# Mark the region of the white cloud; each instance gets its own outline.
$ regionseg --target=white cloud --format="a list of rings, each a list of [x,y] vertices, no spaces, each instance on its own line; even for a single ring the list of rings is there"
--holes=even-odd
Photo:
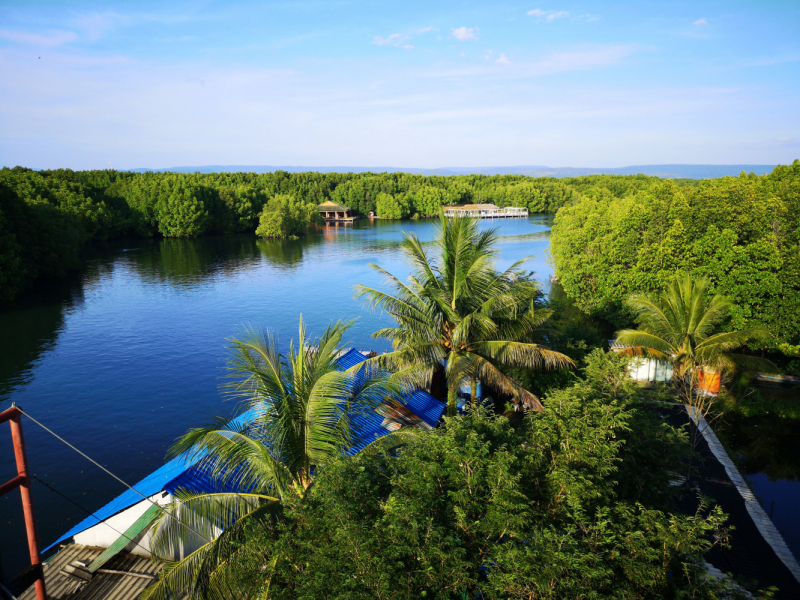
[[[556,19],[569,16],[569,11],[544,11],[538,8],[527,12],[527,15],[531,16],[536,17],[540,20],[544,19],[548,22],[552,22]]]
[[[460,54],[462,58],[466,57],[466,53],[463,51],[462,50]]]
[[[511,64],[512,61],[503,53],[502,52],[499,58],[495,60],[495,63],[500,64],[506,65]]]
[[[705,18],[702,18],[698,20],[694,22],[693,21],[693,25],[698,26],[703,26],[708,24]]]
[[[19,31],[7,30],[0,30],[0,39],[3,39],[18,43],[44,47],[55,47],[78,39],[77,34],[71,31],[53,31],[48,34],[33,34]]]
[[[451,34],[460,41],[477,40],[478,38],[478,28],[473,28],[461,27],[459,28],[455,28],[451,30]]]
[[[407,35],[398,33],[394,33],[385,38],[379,35],[375,36],[372,43],[381,46],[392,46],[401,47],[405,49],[410,49],[414,47],[404,43],[411,37]]]
[[[785,130],[796,106],[775,107],[774,98],[743,91],[706,88],[620,87],[615,80],[540,85],[533,95],[529,76],[612,65],[632,48],[591,46],[540,56],[535,63],[526,63],[516,54],[512,68],[486,63],[442,78],[427,70],[397,68],[383,61],[344,73],[337,70],[211,68],[201,60],[172,66],[158,61],[124,60],[89,65],[86,54],[55,54],[37,65],[37,77],[31,77],[30,54],[25,48],[2,50],[3,75],[0,79],[0,114],[4,115],[0,164],[37,167],[102,168],[112,157],[117,168],[215,164],[266,164],[441,167],[444,155],[448,163],[465,166],[486,165],[486,155],[496,164],[537,164],[593,166],[679,162],[762,163],[786,162],[787,149],[797,149],[797,134]]]
[[[431,26],[427,26],[418,30],[418,33],[423,33],[439,31],[439,29],[435,27]]]

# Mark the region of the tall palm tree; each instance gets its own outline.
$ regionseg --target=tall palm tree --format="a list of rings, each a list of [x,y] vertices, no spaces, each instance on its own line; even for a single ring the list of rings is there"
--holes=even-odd
[[[215,493],[201,493],[185,490],[176,491],[176,500],[157,521],[152,532],[151,552],[165,562],[160,579],[142,595],[142,599],[157,600],[179,597],[183,592],[194,598],[243,598],[242,591],[232,588],[227,567],[236,559],[249,524],[268,525],[280,516],[280,503],[290,496],[302,501],[312,487],[315,469],[329,463],[353,446],[355,439],[351,421],[354,415],[372,410],[387,398],[396,398],[398,390],[386,373],[369,366],[342,372],[336,368],[343,334],[351,323],[338,322],[328,327],[320,339],[308,340],[301,318],[298,347],[292,341],[287,358],[279,354],[275,338],[269,332],[250,329],[242,340],[230,339],[233,356],[229,364],[229,394],[240,399],[244,413],[239,419],[219,418],[209,426],[189,430],[168,452],[172,457],[184,454],[197,462],[196,468],[214,483]],[[403,428],[374,442],[370,447],[396,445],[414,434]],[[181,560],[170,560],[180,548],[197,548]]]
[[[502,372],[500,366],[516,366],[534,369],[573,366],[571,358],[535,342],[538,328],[551,315],[547,310],[534,310],[534,301],[539,294],[538,285],[519,268],[527,259],[520,260],[500,273],[492,265],[497,253],[498,232],[496,228],[480,232],[476,220],[462,217],[447,219],[442,212],[434,248],[438,256],[433,258],[415,235],[407,233],[400,247],[414,269],[406,284],[375,264],[369,265],[385,276],[395,295],[357,284],[356,297],[367,297],[368,306],[392,315],[397,326],[378,330],[372,337],[392,340],[394,351],[372,359],[397,372],[397,377],[419,387],[428,386],[434,371],[444,368],[448,389],[448,407],[451,415],[455,413],[457,388],[470,381],[473,401],[476,395],[476,382],[478,378],[513,397],[519,405],[540,409],[542,403],[517,381]]]
[[[688,274],[676,276],[663,292],[655,295],[635,294],[628,298],[627,303],[634,311],[640,328],[617,331],[616,340],[619,344],[627,346],[630,354],[668,361],[673,366],[673,382],[683,403],[689,406],[692,417],[697,421],[706,418],[712,407],[708,397],[696,391],[701,371],[706,370],[722,373],[739,369],[747,371],[773,369],[774,365],[765,359],[735,352],[752,339],[762,339],[770,336],[766,330],[755,328],[724,332],[718,330],[734,304],[721,294],[710,294],[708,280],[694,279]]]

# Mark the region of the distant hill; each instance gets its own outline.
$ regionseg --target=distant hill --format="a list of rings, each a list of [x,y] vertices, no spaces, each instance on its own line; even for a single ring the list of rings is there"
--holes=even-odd
[[[463,175],[472,174],[495,175],[515,174],[536,177],[568,177],[599,174],[633,175],[638,174],[668,178],[703,179],[738,175],[743,171],[759,175],[768,174],[774,169],[775,165],[709,165],[670,164],[666,165],[647,165],[610,168],[557,167],[537,166],[487,167],[464,168],[458,167],[448,167],[433,169],[386,167],[350,167],[336,166],[330,167],[308,166],[246,166],[234,165],[224,166],[218,165],[177,167],[162,169],[130,169],[135,172],[179,172],[183,173],[244,172],[266,173],[281,170],[289,172],[340,172],[344,173],[381,172],[401,172],[426,175]]]

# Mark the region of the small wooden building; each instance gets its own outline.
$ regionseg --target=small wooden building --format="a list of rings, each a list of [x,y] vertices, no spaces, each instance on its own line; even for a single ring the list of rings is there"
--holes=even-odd
[[[350,208],[329,200],[317,206],[318,210],[325,221],[353,221],[355,219]]]

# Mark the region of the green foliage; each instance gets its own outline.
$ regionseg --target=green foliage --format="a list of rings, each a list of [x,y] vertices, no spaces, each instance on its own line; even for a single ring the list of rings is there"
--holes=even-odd
[[[259,209],[263,203],[255,189],[249,186],[241,185],[220,188],[218,192],[221,205],[219,224],[219,229],[224,233],[251,231],[257,222]]]
[[[800,188],[800,160],[790,166],[777,167],[771,175],[730,177],[704,181],[695,187],[682,187],[673,182],[649,180],[646,186],[629,189],[621,197],[610,190],[599,194],[584,190],[582,199],[559,210],[551,235],[551,251],[559,277],[568,295],[576,300],[579,307],[593,314],[609,314],[619,327],[629,324],[631,315],[622,302],[633,292],[649,293],[661,289],[676,272],[687,272],[709,280],[711,291],[730,297],[736,306],[725,325],[727,331],[758,327],[768,328],[781,342],[797,343],[800,338],[800,266]]]
[[[65,275],[68,270],[77,266],[79,253],[89,236],[80,217],[73,210],[66,210],[60,205],[52,204],[40,195],[26,198],[22,195],[29,189],[25,184],[29,182],[27,173],[21,186],[9,169],[3,169],[0,173],[0,242],[0,300],[10,300],[39,276],[59,277]]]
[[[249,526],[269,527],[280,514],[282,502],[305,498],[315,480],[315,470],[339,457],[343,449],[353,447],[355,436],[349,419],[379,405],[385,399],[397,399],[397,391],[384,372],[365,370],[360,378],[338,370],[335,364],[342,350],[342,337],[350,324],[338,322],[329,326],[320,338],[308,339],[301,319],[297,346],[292,341],[287,357],[278,353],[276,340],[268,331],[250,330],[242,340],[231,339],[232,358],[229,363],[229,392],[248,412],[247,418],[231,419],[221,415],[208,426],[191,429],[170,449],[169,457],[186,456],[212,481],[216,490],[207,494],[178,489],[177,498],[158,518],[153,529],[151,547],[155,559],[165,562],[158,581],[144,592],[142,599],[159,600],[189,595],[193,598],[232,598],[228,583],[230,574],[227,566],[239,557],[239,550]],[[375,445],[384,448],[414,437],[415,429],[406,429],[385,435]],[[174,548],[185,548],[187,556],[174,561]],[[231,481],[248,493],[227,492]]]
[[[550,317],[550,311],[535,309],[535,302],[540,294],[538,284],[520,269],[523,259],[502,272],[495,271],[493,260],[497,253],[497,228],[480,232],[476,219],[460,218],[447,219],[442,213],[435,243],[439,260],[434,260],[415,235],[407,233],[401,247],[413,270],[406,284],[376,265],[369,265],[386,277],[395,295],[357,284],[356,297],[366,297],[370,307],[386,312],[396,320],[396,326],[379,330],[372,336],[391,340],[394,350],[373,359],[417,387],[427,388],[435,373],[444,372],[448,390],[448,403],[451,414],[456,410],[456,392],[463,383],[470,382],[475,402],[477,379],[510,396],[521,406],[540,408],[539,399],[500,370],[500,366],[534,369],[560,368],[573,365],[569,358],[533,340],[539,327]]]
[[[438,216],[442,206],[454,203],[457,197],[453,194],[444,189],[428,185],[413,186],[405,195],[406,202],[411,206],[411,211],[416,214],[422,217],[434,217]]]
[[[377,216],[384,219],[391,219],[395,220],[408,217],[409,213],[409,206],[405,196],[395,196],[386,193],[382,193],[377,196],[376,203]]]
[[[202,188],[185,182],[179,179],[172,184],[168,194],[158,200],[155,206],[159,232],[165,237],[194,237],[205,232],[206,226],[209,218],[208,201]]]
[[[288,503],[277,529],[253,528],[236,571],[238,582],[252,593],[276,599],[323,598],[483,598],[577,598],[645,598],[720,598],[719,583],[705,576],[703,554],[726,538],[723,513],[704,504],[694,516],[678,515],[654,489],[667,489],[674,444],[686,449],[684,436],[670,429],[646,408],[623,398],[614,399],[583,382],[546,400],[549,410],[530,414],[516,431],[505,418],[492,416],[478,407],[462,418],[448,418],[446,426],[427,434],[393,454],[370,454],[328,465],[304,501]],[[631,486],[620,483],[632,469],[647,468],[650,479]],[[636,418],[649,429],[642,444],[629,447]]]
[[[322,223],[322,219],[317,210],[316,206],[298,201],[293,195],[281,194],[275,196],[268,201],[259,217],[259,224],[256,230],[258,236],[266,238],[293,238],[303,234],[310,225],[318,225]]]

